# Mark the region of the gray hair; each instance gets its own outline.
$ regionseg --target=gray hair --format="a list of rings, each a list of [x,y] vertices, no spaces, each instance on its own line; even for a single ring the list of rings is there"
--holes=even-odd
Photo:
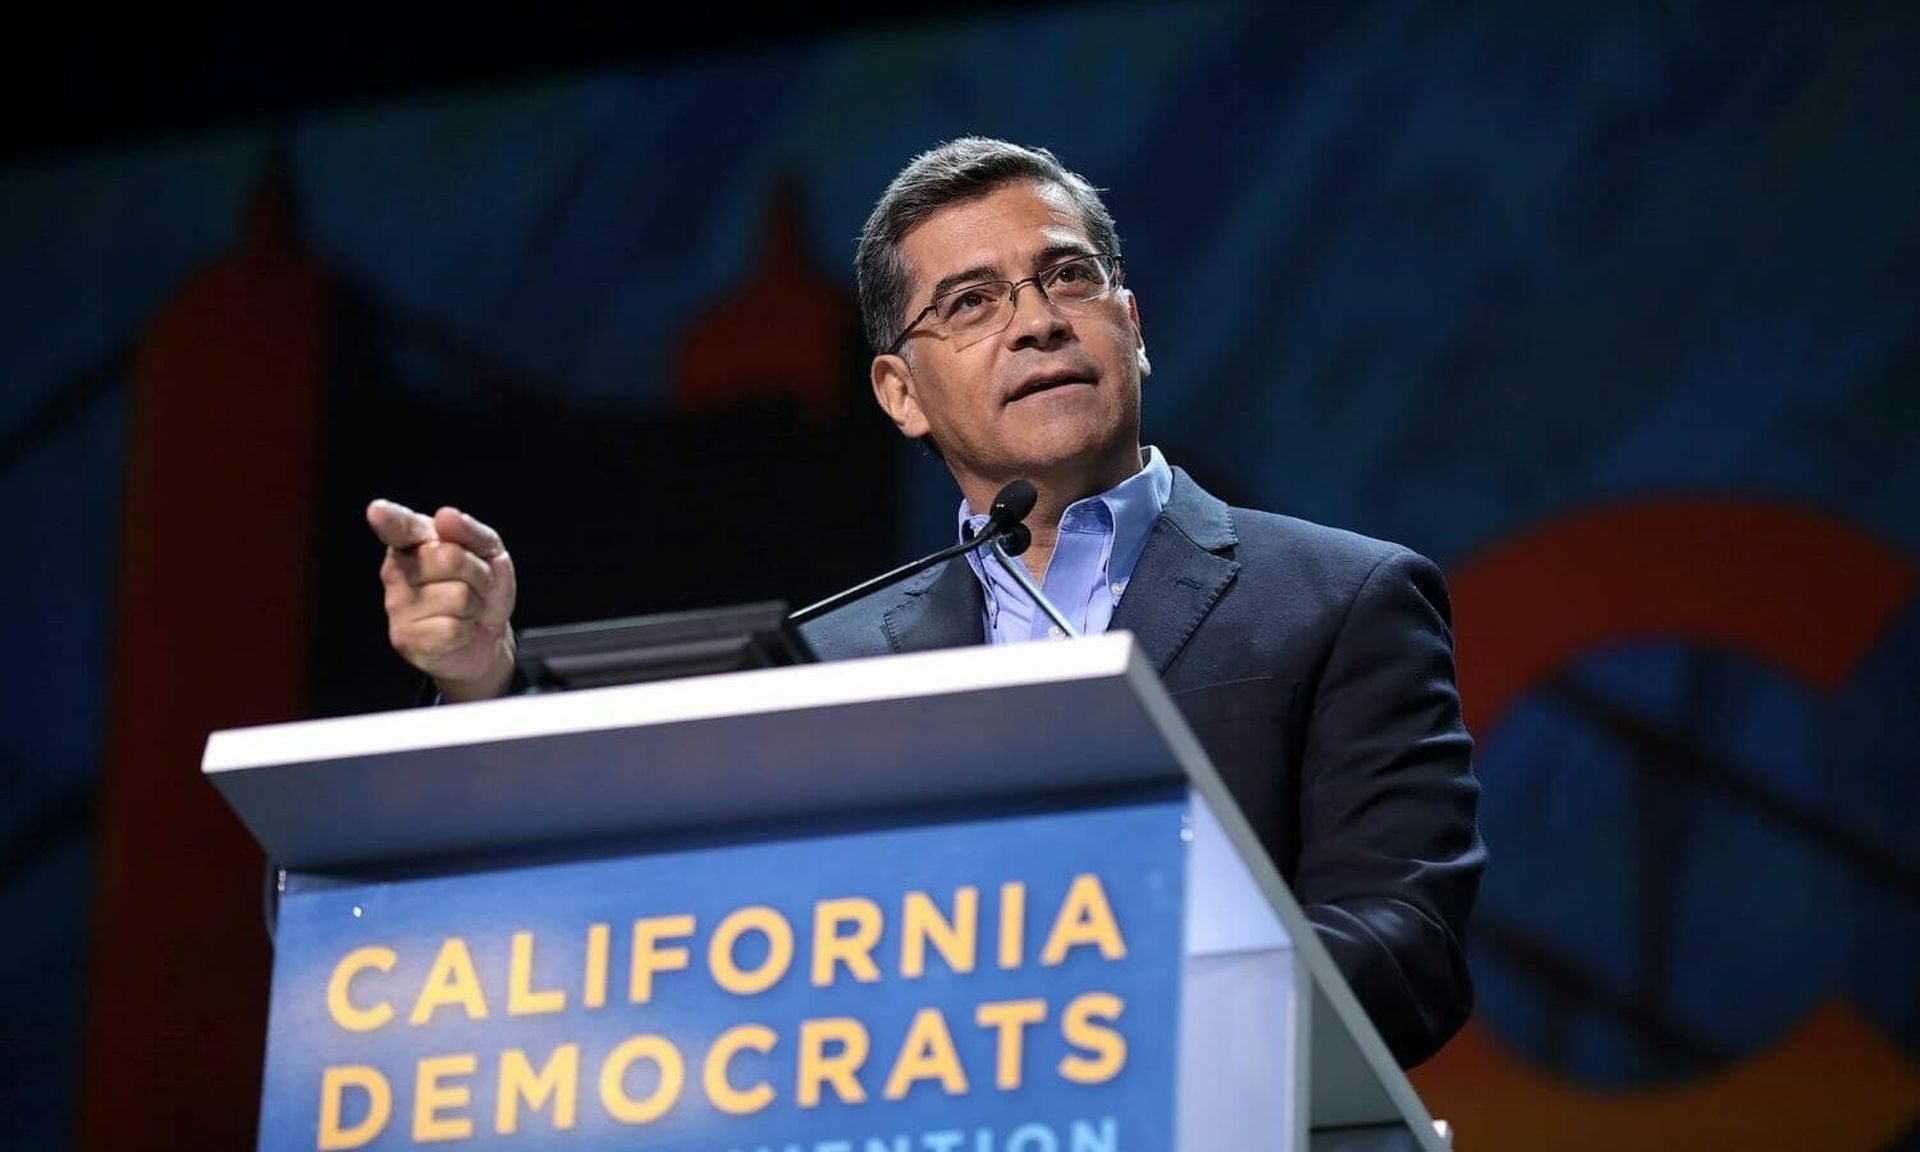
[[[992,138],[969,136],[949,141],[912,159],[888,185],[859,235],[856,256],[857,292],[866,336],[876,355],[897,341],[905,325],[911,275],[898,249],[906,234],[936,212],[955,204],[981,198],[1012,182],[1025,179],[1050,182],[1067,191],[1095,248],[1118,257],[1121,248],[1114,223],[1096,188],[1080,175],[1067,169],[1046,148],[1029,148]]]

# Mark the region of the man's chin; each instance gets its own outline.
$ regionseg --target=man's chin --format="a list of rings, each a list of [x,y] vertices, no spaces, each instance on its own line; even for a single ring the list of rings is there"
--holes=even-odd
[[[1064,485],[1076,489],[1092,487],[1089,491],[1076,491],[1071,498],[1094,494],[1138,471],[1138,446],[1105,437],[1081,436],[1052,439],[1028,445],[1009,462],[1007,478],[1026,478],[1045,488]]]

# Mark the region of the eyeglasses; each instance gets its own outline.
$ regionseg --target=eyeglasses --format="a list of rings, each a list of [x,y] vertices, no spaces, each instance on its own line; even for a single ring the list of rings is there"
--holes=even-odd
[[[1124,266],[1121,257],[1104,253],[1090,253],[1053,264],[1031,277],[1017,281],[989,280],[963,285],[941,293],[908,324],[885,352],[895,355],[915,329],[931,318],[928,327],[953,340],[958,351],[1007,329],[1016,311],[1016,299],[1019,289],[1030,282],[1053,307],[1069,315],[1082,315],[1089,304],[1107,297],[1121,284]]]

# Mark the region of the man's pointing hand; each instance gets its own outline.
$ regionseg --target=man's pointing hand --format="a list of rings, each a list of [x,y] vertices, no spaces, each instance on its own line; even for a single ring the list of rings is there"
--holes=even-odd
[[[440,507],[431,517],[386,499],[375,499],[366,509],[368,523],[387,550],[380,568],[390,643],[403,659],[432,678],[445,699],[455,701],[498,697],[509,684],[516,656],[510,621],[517,593],[513,563],[497,532],[456,508]]]

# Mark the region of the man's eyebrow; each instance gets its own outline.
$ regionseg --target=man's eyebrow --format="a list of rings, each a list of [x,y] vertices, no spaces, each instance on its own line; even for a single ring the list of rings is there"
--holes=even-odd
[[[945,276],[934,285],[930,297],[936,299],[952,289],[984,281],[1002,278],[998,267],[990,265],[979,265]]]
[[[1033,257],[1031,268],[1036,273],[1051,266],[1080,256],[1091,255],[1095,251],[1089,245],[1077,242],[1064,242],[1052,245],[1042,250]]]
[[[997,266],[985,263],[943,277],[933,287],[929,297],[935,299],[954,289],[986,281],[1006,279]],[[1035,254],[1030,261],[1031,269],[1036,272],[1066,260],[1092,254],[1094,250],[1088,244],[1076,242],[1065,242],[1051,245]]]

